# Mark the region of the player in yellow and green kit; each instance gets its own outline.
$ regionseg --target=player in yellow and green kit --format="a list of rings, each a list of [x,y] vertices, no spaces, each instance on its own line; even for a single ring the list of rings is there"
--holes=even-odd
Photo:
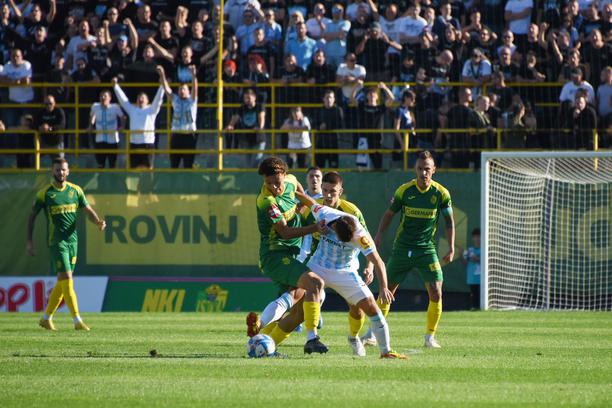
[[[48,330],[56,330],[52,320],[53,315],[59,306],[63,298],[72,316],[75,329],[89,331],[89,327],[83,323],[79,313],[76,294],[74,290],[72,275],[75,267],[77,256],[77,237],[76,222],[79,209],[84,208],[90,219],[103,231],[106,226],[105,221],[99,218],[88,202],[81,188],[74,184],[67,182],[69,167],[67,161],[60,157],[53,161],[52,168],[53,182],[38,192],[28,220],[27,231],[27,251],[29,255],[34,256],[34,247],[32,238],[35,219],[40,211],[44,209],[47,219],[51,271],[57,275],[58,279],[57,283],[51,292],[45,313],[38,324]]]
[[[257,198],[257,217],[258,227],[261,234],[260,247],[260,267],[263,273],[274,281],[283,291],[292,289],[303,290],[304,294],[291,309],[289,315],[282,319],[270,334],[277,344],[285,340],[303,319],[307,332],[307,341],[304,347],[304,352],[309,354],[313,352],[324,353],[329,350],[319,339],[316,327],[319,321],[320,311],[320,293],[324,286],[322,279],[312,272],[302,263],[297,260],[302,242],[301,237],[314,232],[325,232],[324,223],[302,226],[301,217],[297,210],[295,193],[305,191],[293,175],[287,174],[287,164],[279,158],[269,157],[262,161],[258,171],[263,177],[264,183]],[[260,323],[255,319],[251,321],[247,318],[257,331]]]
[[[383,215],[375,238],[376,247],[380,247],[382,237],[396,213],[401,212],[400,224],[396,233],[392,253],[387,263],[389,287],[394,294],[401,283],[412,269],[416,268],[425,284],[429,298],[425,339],[425,348],[440,348],[435,335],[442,311],[442,289],[443,275],[434,240],[440,214],[445,218],[446,236],[450,248],[448,254],[442,258],[445,263],[452,262],[454,255],[455,231],[450,194],[447,189],[432,179],[436,169],[434,160],[429,150],[419,153],[415,166],[416,179],[402,185],[395,192],[390,207]],[[369,333],[361,340],[366,344],[374,344]],[[385,316],[389,310],[389,304],[379,304]]]

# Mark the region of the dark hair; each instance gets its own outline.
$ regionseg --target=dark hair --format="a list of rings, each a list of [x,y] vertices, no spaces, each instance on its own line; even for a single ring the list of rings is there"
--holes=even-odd
[[[346,215],[341,217],[334,221],[335,228],[334,229],[339,239],[343,242],[348,242],[352,240],[355,230],[356,232],[357,226],[355,221],[351,216]]]
[[[419,152],[417,158],[419,160],[425,160],[430,159],[435,162],[435,161],[431,152],[427,150],[426,150]]]
[[[59,157],[57,157],[53,159],[52,166],[53,166],[57,164],[61,165],[65,163],[68,164],[68,162],[65,158]]]
[[[321,168],[317,166],[312,166],[307,169],[307,174],[311,172],[312,171],[321,171]]]
[[[480,235],[481,233],[480,228],[475,228],[473,229],[471,234],[474,235]]]
[[[322,182],[324,183],[337,184],[343,184],[343,179],[339,173],[335,171],[332,171],[325,173],[322,178]]]
[[[278,174],[286,174],[288,170],[287,164],[281,159],[277,157],[272,156],[265,159],[260,163],[258,170],[258,174],[265,176],[272,176]]]

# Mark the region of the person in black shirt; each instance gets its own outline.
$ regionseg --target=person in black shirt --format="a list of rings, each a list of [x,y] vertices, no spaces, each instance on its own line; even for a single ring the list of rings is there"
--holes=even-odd
[[[57,133],[65,130],[66,120],[65,114],[62,108],[56,106],[56,101],[54,95],[47,95],[45,98],[45,108],[39,111],[36,117],[36,127],[40,133],[41,147],[51,149],[58,149],[62,150],[64,147],[64,137],[63,133]],[[62,152],[49,154],[51,158],[64,157],[64,153]]]
[[[358,128],[367,130],[378,129],[384,126],[384,119],[387,112],[387,107],[391,105],[394,101],[394,97],[392,93],[384,83],[380,82],[377,87],[369,88],[366,90],[365,101],[359,101],[357,109],[358,114],[357,116]],[[355,148],[367,145],[367,149],[380,149],[382,146],[382,133],[367,133],[356,137],[354,142]],[[375,152],[368,154],[374,169],[382,169],[383,157],[382,153]],[[379,98],[378,91],[380,90],[384,93],[386,100],[384,104],[379,103]],[[367,167],[367,160],[363,161],[359,160],[361,155],[357,156],[357,165],[361,167]],[[352,93],[352,102],[357,103],[356,99],[359,88],[357,86]]]
[[[32,82],[43,82],[50,65],[51,59],[51,53],[52,49],[51,44],[48,38],[46,28],[43,26],[39,26],[36,30],[31,41],[29,43],[24,49],[26,58],[31,64],[33,73],[32,78]]]
[[[387,54],[389,47],[392,47],[398,51],[402,51],[402,46],[388,37],[383,31],[379,22],[373,22],[368,29],[360,42],[354,52],[359,56],[361,64],[367,67],[366,81],[375,81],[388,80],[390,76],[386,66]]]
[[[458,103],[449,110],[447,114],[448,120],[448,129],[474,129],[479,127],[480,123],[475,112],[470,106],[472,99],[472,92],[470,88],[460,88],[458,98]],[[452,151],[452,166],[456,168],[477,168],[478,154],[469,150],[474,147],[473,144],[475,137],[470,133],[467,132],[463,133],[448,133],[448,144]]]
[[[318,49],[313,55],[312,61],[306,71],[307,82],[311,84],[326,84],[335,82],[336,76],[336,72],[334,68],[327,63],[325,53],[323,49]],[[319,102],[327,92],[321,87],[318,87],[312,90],[309,90],[309,94],[311,102]]]
[[[338,144],[339,134],[332,132],[335,130],[344,129],[344,117],[343,110],[336,105],[335,96],[335,90],[329,89],[325,91],[323,98],[323,108],[316,109],[316,127],[320,132],[316,133],[315,138],[315,147],[318,149],[338,149]],[[315,157],[315,164],[320,167],[338,168],[339,164],[339,157],[337,153],[318,153]]]
[[[254,131],[251,133],[237,134],[234,140],[238,143],[232,147],[245,148],[251,148],[255,147],[259,150],[265,149],[265,136],[262,132],[265,126],[266,114],[263,105],[257,101],[257,95],[255,91],[250,88],[244,91],[243,98],[243,103],[235,114],[231,118],[229,123],[226,127],[226,131],[239,130],[249,130]],[[254,160],[251,154],[244,155],[245,159],[245,163],[247,167],[257,166],[258,162],[263,155],[262,153],[258,153]]]
[[[600,74],[604,67],[612,65],[612,43],[603,41],[602,33],[598,30],[594,28],[589,36],[589,40],[582,48],[583,61],[587,64],[590,75],[585,77],[588,82],[594,87],[600,86]]]
[[[112,44],[108,28],[109,24],[106,20],[103,27],[99,27],[96,31],[96,40],[94,43],[88,44],[87,55],[87,60],[91,68],[98,74],[102,81],[110,81],[111,77],[110,75],[111,62],[109,57]]]
[[[49,11],[45,16],[40,4],[37,3],[33,4],[30,14],[23,21],[23,25],[25,29],[27,39],[33,39],[40,27],[44,27],[47,31],[55,18],[57,9],[55,0],[49,0]]]
[[[191,25],[191,32],[189,36],[188,34],[182,44],[183,47],[188,45],[192,48],[193,54],[193,59],[199,64],[202,57],[206,52],[206,48],[208,41],[204,34],[204,26],[201,20],[195,20]]]
[[[256,54],[260,56],[265,62],[268,68],[268,72],[270,77],[274,77],[275,73],[275,69],[276,53],[274,49],[265,38],[264,28],[260,27],[253,32],[255,43],[249,48],[247,52],[247,56],[249,57]]]
[[[587,99],[585,93],[577,93],[573,110],[566,117],[565,127],[572,130],[572,134],[566,146],[561,146],[562,148],[579,149],[593,149],[593,144],[594,130],[597,129],[597,113],[594,108],[587,103]]]
[[[506,85],[503,73],[499,72],[494,72],[491,76],[492,83],[487,89],[488,94],[497,94],[497,102],[496,106],[502,111],[508,110],[512,104],[513,98],[514,93],[511,88]]]
[[[243,79],[243,83],[256,87],[260,84],[267,84],[271,81],[267,72],[267,67],[265,62],[261,56],[254,54],[248,60],[248,65],[249,69],[246,75]],[[270,88],[265,86],[257,88],[257,98],[261,104],[267,103]]]

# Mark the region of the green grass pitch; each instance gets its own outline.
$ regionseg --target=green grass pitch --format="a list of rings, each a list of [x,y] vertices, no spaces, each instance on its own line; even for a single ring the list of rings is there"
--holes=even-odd
[[[377,349],[368,348],[369,356],[360,359],[352,356],[346,338],[347,322],[346,313],[324,313],[325,324],[320,336],[331,348],[327,355],[303,356],[304,333],[295,333],[279,350],[289,356],[285,359],[249,359],[245,357],[245,313],[194,314],[155,314],[123,313],[85,314],[84,319],[93,329],[88,333],[73,331],[68,315],[58,315],[55,320],[60,332],[51,333],[37,327],[38,314],[0,314],[0,407],[77,407],[106,406],[115,408],[136,406],[147,407],[384,407],[595,406],[612,407],[612,314],[603,312],[451,312],[443,313],[439,337],[443,350],[422,350],[422,336],[425,313],[392,313],[389,318],[393,348],[411,355],[408,361],[379,360]],[[159,353],[157,358],[148,357],[153,348]]]

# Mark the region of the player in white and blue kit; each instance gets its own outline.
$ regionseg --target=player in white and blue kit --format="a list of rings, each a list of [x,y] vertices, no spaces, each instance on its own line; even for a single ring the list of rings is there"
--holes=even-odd
[[[198,90],[197,71],[195,66],[191,65],[188,70],[191,75],[191,92],[187,84],[181,84],[178,89],[178,95],[173,94],[166,77],[163,68],[159,67],[161,81],[167,96],[171,99],[173,111],[171,124],[172,136],[169,145],[170,149],[194,150],[196,148],[198,136],[196,132],[197,107],[198,99]],[[178,168],[182,159],[184,168],[193,168],[195,154],[185,153],[174,153],[170,155],[170,163],[172,168]]]
[[[378,253],[370,235],[355,216],[318,203],[311,198],[298,192],[296,194],[303,204],[309,207],[316,222],[324,221],[328,228],[328,232],[320,236],[319,243],[314,253],[310,258],[306,266],[324,280],[326,285],[333,289],[345,299],[349,304],[357,306],[364,311],[369,318],[379,345],[382,358],[406,359],[406,357],[392,350],[390,346],[390,337],[387,322],[376,302],[372,293],[358,273],[359,266],[358,255],[360,251],[374,267],[377,274],[379,285],[379,295],[382,303],[391,303],[394,299],[393,295],[387,285],[386,268]]]
[[[125,128],[126,117],[122,110],[118,104],[111,103],[112,97],[110,90],[104,90],[100,92],[100,102],[94,103],[90,110],[90,130],[95,125],[96,132],[95,135],[95,149],[107,149],[117,150],[119,145],[119,130]],[[116,167],[117,153],[96,153],[95,156],[98,168],[104,168],[108,158],[109,168]]]

